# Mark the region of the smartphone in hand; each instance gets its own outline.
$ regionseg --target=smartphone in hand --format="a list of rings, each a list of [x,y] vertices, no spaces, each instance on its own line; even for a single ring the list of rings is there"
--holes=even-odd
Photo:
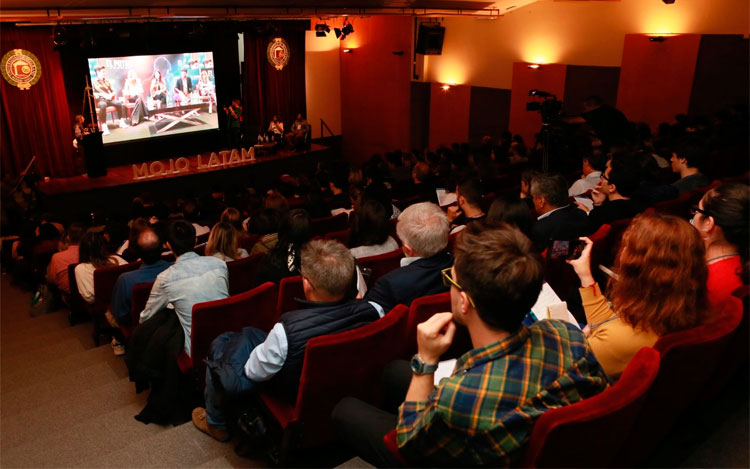
[[[585,242],[578,239],[574,239],[572,240],[557,240],[553,242],[548,252],[550,259],[564,259],[571,260],[578,259],[586,245]]]

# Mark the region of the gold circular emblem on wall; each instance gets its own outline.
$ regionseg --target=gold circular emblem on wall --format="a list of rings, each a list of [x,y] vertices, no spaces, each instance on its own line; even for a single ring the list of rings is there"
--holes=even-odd
[[[37,57],[32,53],[26,50],[18,49],[13,49],[5,54],[0,61],[0,68],[3,76],[10,85],[15,86],[22,90],[27,90],[39,80],[41,76],[41,65]]]
[[[288,43],[282,38],[276,38],[272,39],[267,48],[267,57],[270,64],[274,66],[276,70],[281,70],[288,64],[290,57],[290,49]]]

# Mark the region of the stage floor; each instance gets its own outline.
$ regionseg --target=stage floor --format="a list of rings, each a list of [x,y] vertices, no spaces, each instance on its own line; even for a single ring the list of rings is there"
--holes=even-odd
[[[271,155],[265,156],[257,156],[255,160],[228,165],[211,167],[207,166],[208,158],[204,155],[201,164],[201,170],[182,173],[176,173],[140,179],[136,179],[134,167],[141,168],[143,163],[131,164],[109,168],[105,176],[90,179],[86,174],[65,178],[56,178],[40,182],[39,189],[42,193],[48,196],[54,196],[122,186],[137,185],[197,176],[214,173],[221,171],[231,172],[242,168],[246,170],[250,168],[257,169],[261,166],[267,166],[273,162],[281,162],[290,158],[296,161],[298,157],[310,156],[316,159],[328,151],[328,147],[312,143],[309,150],[295,151],[282,149]],[[186,157],[192,169],[199,167],[198,156]],[[159,161],[166,162],[167,158]],[[178,160],[175,156],[172,160]],[[137,186],[132,188],[138,190]]]

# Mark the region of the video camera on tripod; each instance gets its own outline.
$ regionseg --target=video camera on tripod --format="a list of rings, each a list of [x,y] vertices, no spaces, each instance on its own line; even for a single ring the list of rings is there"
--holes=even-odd
[[[527,102],[526,107],[526,111],[536,111],[540,113],[544,124],[549,124],[558,120],[560,116],[562,107],[562,103],[554,94],[544,91],[533,89],[529,91],[529,96],[533,96],[544,99],[541,101],[537,101]]]

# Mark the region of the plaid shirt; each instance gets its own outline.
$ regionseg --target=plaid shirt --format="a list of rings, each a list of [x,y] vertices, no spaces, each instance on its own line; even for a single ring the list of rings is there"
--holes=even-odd
[[[508,465],[516,463],[521,454],[519,450],[528,438],[536,418],[547,410],[570,404],[599,393],[609,385],[607,380],[580,330],[564,322],[544,319],[520,330],[505,339],[468,352],[458,359],[452,377],[443,380],[433,391],[426,402],[404,402],[400,408],[397,430],[397,440],[403,456],[410,461],[440,466]]]

